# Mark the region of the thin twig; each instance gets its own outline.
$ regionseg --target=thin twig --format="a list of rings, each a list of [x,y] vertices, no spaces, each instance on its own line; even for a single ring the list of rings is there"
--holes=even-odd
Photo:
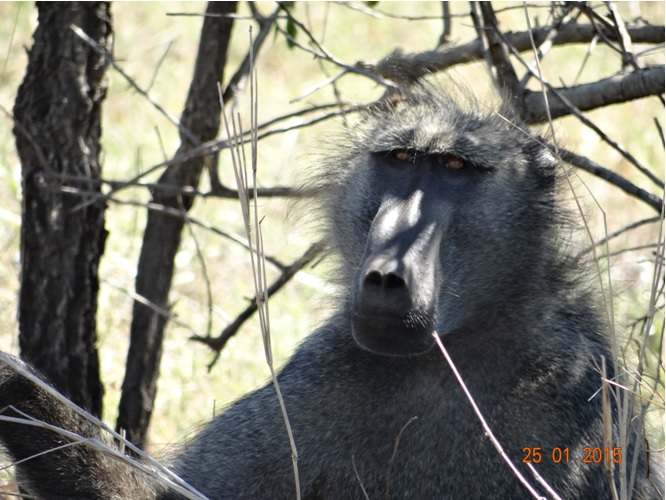
[[[654,120],[654,122],[659,134],[661,140],[662,146],[662,147],[666,146],[666,145],[663,128],[659,122],[659,121],[656,117],[652,119]]]
[[[437,332],[433,332],[432,335],[453,373],[460,386],[464,392],[483,428],[486,434],[495,448],[517,478],[535,499],[544,499],[528,481],[513,463],[509,456],[506,453],[489,426],[462,378],[450,357]]]
[[[646,224],[649,224],[659,222],[661,219],[660,215],[653,217],[636,221],[609,234],[600,240],[593,244],[594,247],[598,247],[607,244],[610,240],[615,238],[627,232]],[[589,246],[581,251],[576,257],[580,257],[592,251],[592,246]]]
[[[179,196],[178,199],[180,211],[195,247],[197,258],[200,264],[206,290],[207,306],[207,313],[206,336],[210,336],[212,329],[213,305],[213,297],[211,284],[205,259],[191,221],[187,215],[187,211],[182,202],[182,197]]]
[[[113,197],[106,199],[109,201],[121,205],[125,205],[141,207],[151,211],[162,213],[178,219],[183,219],[184,217],[181,211],[176,208],[153,202],[142,202],[134,200],[128,200]],[[247,243],[241,237],[223,230],[205,221],[198,219],[187,214],[185,221],[194,225],[201,227],[229,240],[249,250]],[[58,191],[79,196],[96,196],[101,199],[104,196],[97,192],[86,191],[66,186],[59,186]],[[275,266],[278,270],[283,271],[288,267],[272,256],[265,255],[266,260]]]
[[[169,41],[165,50],[160,58],[157,63],[153,72],[153,74],[146,89],[146,93],[150,91],[156,80],[159,71],[169,52],[172,46],[173,41]]]
[[[325,49],[303,24],[294,17],[287,9],[283,9],[286,14],[292,22],[302,30],[318,50],[315,50],[305,46],[293,38],[285,31],[281,27],[277,26],[278,31],[280,31],[290,43],[304,51],[317,57],[330,62],[349,72],[358,74],[364,76],[389,89],[393,89],[397,86],[391,82],[384,79],[380,76],[374,73],[369,71],[358,65],[354,66],[348,64],[343,61],[336,58]]]
[[[13,46],[14,38],[19,18],[21,12],[22,4],[18,2],[17,6],[16,13],[9,41],[7,45],[7,53],[3,64],[2,75],[6,74],[7,65],[8,63]]]
[[[661,212],[663,205],[663,200],[632,183],[623,177],[609,169],[603,167],[586,157],[577,154],[573,152],[559,147],[558,152],[562,160],[590,173],[616,186],[629,195],[634,197],[646,203],[658,212]]]
[[[164,184],[150,183],[139,183],[141,179],[161,169],[199,157],[211,155],[228,148],[232,146],[228,139],[208,141],[181,154],[177,154],[174,158],[158,163],[125,181],[100,180],[110,186],[111,190],[102,196],[102,200],[110,200],[113,195],[124,189],[136,186],[143,186],[151,189],[170,190],[186,194],[234,199],[239,198],[236,190],[224,187],[206,192],[201,192],[190,186],[169,186]],[[354,113],[367,109],[368,105],[358,105],[344,109],[331,112],[311,120],[287,127],[268,130],[256,136],[258,141],[271,136],[307,127],[345,114]],[[261,197],[281,197],[308,196],[307,191],[287,187],[275,186],[277,187],[257,188],[257,195]],[[308,113],[339,106],[334,103],[304,109],[272,119],[257,128],[261,130],[282,121]],[[55,177],[74,179],[74,176],[66,177],[67,174],[53,173]],[[249,134],[242,139],[242,143],[249,142]],[[43,158],[43,165],[45,169],[49,169],[45,158]],[[91,183],[90,179],[84,180]],[[84,208],[81,204],[78,208]]]
[[[70,29],[91,47],[95,52],[104,57],[107,62],[128,82],[130,86],[146,99],[161,114],[169,121],[177,127],[180,132],[184,135],[194,144],[200,144],[200,139],[190,130],[182,124],[179,119],[167,111],[156,101],[151,97],[149,93],[137,84],[135,80],[126,73],[115,61],[112,55],[86,34],[82,29],[75,25],[71,25]]]
[[[197,331],[189,325],[181,320],[179,317],[168,309],[160,306],[149,300],[145,297],[131,290],[129,290],[121,286],[117,285],[106,279],[100,279],[101,282],[117,290],[133,300],[142,304],[150,309],[158,315],[168,319],[172,322],[188,331],[194,335],[198,335]]]
[[[576,6],[571,2],[564,5],[564,10],[552,24],[545,38],[538,45],[535,58],[542,60],[543,58],[553,46],[554,41],[561,29],[564,22],[571,12]],[[533,75],[536,67],[536,60],[530,64],[530,71],[527,71],[520,81],[521,88],[525,88]]]

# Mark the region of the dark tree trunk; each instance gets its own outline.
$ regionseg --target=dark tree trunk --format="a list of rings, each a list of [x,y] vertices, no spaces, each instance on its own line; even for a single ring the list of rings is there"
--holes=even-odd
[[[23,196],[21,238],[21,282],[19,312],[19,341],[22,357],[46,373],[61,391],[79,405],[96,415],[101,414],[103,389],[100,379],[98,354],[96,348],[96,317],[98,286],[98,269],[106,235],[104,227],[104,204],[94,199],[100,188],[99,146],[101,106],[106,90],[104,81],[105,61],[70,29],[71,25],[77,26],[104,48],[109,46],[112,30],[108,3],[46,3],[38,3],[38,23],[25,77],[19,89],[14,109],[16,145],[21,163]],[[72,194],[77,189],[88,194]],[[74,208],[83,203],[83,208]]]
[[[140,302],[134,301],[129,350],[119,409],[117,428],[125,431],[127,439],[143,448],[155,397],[166,317]],[[193,76],[181,122],[185,130],[181,130],[181,144],[175,156],[184,154],[198,143],[214,139],[218,134],[220,119],[217,84],[222,78],[233,23],[231,19],[205,17]],[[136,293],[161,308],[168,309],[168,296],[174,269],[174,259],[179,247],[185,220],[154,211],[149,211],[136,278]],[[181,195],[171,190],[161,190],[159,186],[197,187],[203,167],[203,158],[196,158],[170,166],[163,174],[153,195],[153,203],[185,211],[190,209],[194,200],[192,196]],[[209,2],[207,13],[216,14],[235,13],[236,2]]]

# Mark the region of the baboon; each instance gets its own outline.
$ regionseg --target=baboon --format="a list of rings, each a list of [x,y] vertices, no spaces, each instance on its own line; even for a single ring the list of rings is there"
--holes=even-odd
[[[278,376],[298,452],[299,482],[304,499],[516,499],[533,497],[493,446],[431,334],[436,331],[499,443],[522,475],[544,497],[547,491],[525,464],[531,461],[539,476],[563,499],[611,498],[611,487],[619,488],[619,465],[589,460],[590,450],[608,454],[609,436],[617,444],[619,417],[611,397],[609,433],[604,433],[601,366],[605,362],[607,379],[614,377],[606,324],[568,239],[571,223],[559,194],[564,172],[543,140],[510,123],[504,111],[490,112],[480,104],[460,104],[442,91],[420,89],[391,106],[374,109],[334,144],[336,152],[321,162],[317,178],[332,253],[337,259],[338,308],[331,318],[305,340]],[[182,448],[168,464],[177,474],[210,499],[295,499],[295,484],[289,440],[272,383],[237,401]],[[83,444],[65,446],[69,438],[38,427],[0,421],[0,439],[17,466],[18,482],[36,498],[171,499],[183,497],[139,470]],[[100,436],[97,428],[7,366],[0,373],[0,405],[6,416],[36,418],[92,438]],[[646,472],[642,439],[632,427],[628,447],[619,450],[625,465],[634,463],[633,498],[657,497]]]

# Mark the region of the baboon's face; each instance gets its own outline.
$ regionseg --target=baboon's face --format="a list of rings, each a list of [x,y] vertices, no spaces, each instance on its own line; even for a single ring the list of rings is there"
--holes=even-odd
[[[434,346],[433,330],[444,336],[486,314],[502,314],[501,308],[512,307],[529,288],[530,273],[538,272],[544,229],[549,223],[545,213],[552,211],[553,170],[543,149],[521,132],[500,121],[466,115],[457,109],[433,109],[394,114],[390,120],[375,127],[367,139],[370,151],[353,159],[338,201],[344,206],[356,208],[355,213],[340,207],[333,223],[341,233],[338,244],[342,257],[354,266],[351,276],[351,323],[354,339],[363,348],[383,355],[413,355],[428,351]]]

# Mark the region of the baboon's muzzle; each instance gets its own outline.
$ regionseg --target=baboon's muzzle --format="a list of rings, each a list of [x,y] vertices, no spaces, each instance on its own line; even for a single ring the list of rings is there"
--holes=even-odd
[[[435,328],[439,241],[441,230],[438,226],[435,207],[429,207],[422,190],[416,190],[403,200],[394,198],[382,204],[370,227],[363,256],[352,287],[352,334],[361,347],[378,354],[402,356],[422,353],[430,350],[434,343],[431,334]]]

